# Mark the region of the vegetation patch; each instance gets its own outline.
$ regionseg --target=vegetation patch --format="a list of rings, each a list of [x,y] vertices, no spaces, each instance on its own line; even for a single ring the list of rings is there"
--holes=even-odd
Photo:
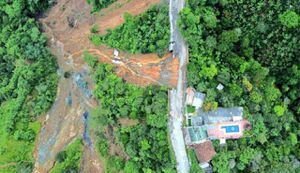
[[[13,165],[0,170],[8,173],[13,172],[31,172],[34,161],[32,155],[35,138],[40,128],[40,124],[36,121],[36,117],[49,109],[56,95],[57,78],[56,69],[57,66],[52,55],[46,47],[46,37],[40,32],[39,27],[33,16],[50,5],[46,2],[37,0],[33,2],[25,0],[23,1],[4,1],[0,2],[0,97],[0,166],[5,165]]]
[[[76,139],[75,141],[70,144],[62,151],[58,153],[56,157],[56,161],[54,166],[51,170],[50,173],[58,173],[67,172],[74,173],[79,172],[80,165],[82,157],[83,147],[83,143],[82,139]]]
[[[88,4],[91,4],[92,6],[91,14],[92,13],[97,12],[104,8],[108,7],[109,5],[117,1],[118,0],[87,0]]]
[[[97,124],[97,128],[98,149],[102,157],[105,158],[106,172],[118,172],[122,170],[126,173],[137,172],[175,172],[175,164],[169,146],[167,128],[168,112],[167,105],[168,101],[167,92],[167,87],[151,86],[143,88],[128,83],[114,74],[114,66],[106,64],[98,64],[93,70],[93,78],[96,84],[94,92],[95,96],[99,99],[101,106],[92,113],[93,117],[93,123]],[[139,120],[140,124],[126,127],[122,127],[118,122],[118,118],[127,118]],[[114,153],[112,153],[110,147],[111,143],[120,146],[124,151],[126,156]]]
[[[205,110],[213,109],[218,106],[229,107],[238,105],[243,106],[245,115],[252,125],[252,130],[246,133],[244,138],[237,140],[229,140],[226,147],[220,148],[218,143],[214,143],[218,154],[212,160],[214,172],[226,173],[233,172],[299,172],[300,145],[296,136],[300,136],[299,129],[300,100],[299,37],[300,32],[299,23],[300,5],[295,1],[282,2],[276,1],[206,1],[190,0],[181,13],[181,31],[188,43],[189,47],[188,81],[189,85],[195,87],[197,91],[205,92],[207,96],[204,105]],[[220,91],[216,89],[220,82],[225,88]]]
[[[92,35],[91,40],[95,45],[106,44],[117,49],[125,51],[132,53],[158,53],[158,55],[162,56],[166,53],[169,41],[170,36],[169,25],[168,10],[168,6],[164,4],[160,4],[152,7],[144,13],[139,15],[135,17],[129,14],[125,14],[125,23],[124,23],[113,30],[108,30],[108,33],[104,35]]]
[[[191,163],[190,168],[190,173],[203,173],[203,171],[201,167],[200,167],[195,153],[193,149],[188,149],[187,152],[190,163]]]

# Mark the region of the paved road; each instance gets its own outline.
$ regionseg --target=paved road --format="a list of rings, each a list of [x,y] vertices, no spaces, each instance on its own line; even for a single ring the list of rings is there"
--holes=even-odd
[[[178,25],[177,23],[179,18],[179,14],[180,10],[184,7],[184,0],[170,0],[170,11],[171,35],[171,39],[170,41],[175,43],[173,49],[173,54],[174,58],[179,58],[178,83],[176,89],[172,89],[170,92],[170,123],[169,125],[170,129],[170,133],[172,145],[174,150],[177,163],[177,172],[182,173],[188,173],[190,167],[186,151],[182,129],[183,118],[184,114],[184,93],[186,85],[186,67],[188,52],[187,46],[179,31]]]

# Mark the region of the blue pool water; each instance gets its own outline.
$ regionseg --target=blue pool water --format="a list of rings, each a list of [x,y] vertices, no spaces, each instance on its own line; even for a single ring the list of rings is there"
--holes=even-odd
[[[239,126],[237,125],[233,125],[229,126],[223,126],[220,128],[225,129],[226,133],[238,133],[239,131]]]

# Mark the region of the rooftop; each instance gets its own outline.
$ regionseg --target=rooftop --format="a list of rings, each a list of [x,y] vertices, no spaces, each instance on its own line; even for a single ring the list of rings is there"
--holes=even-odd
[[[205,142],[198,144],[193,145],[194,150],[196,154],[197,158],[200,164],[201,163],[209,162],[213,157],[216,153],[213,146],[211,141],[205,141]]]
[[[186,142],[187,144],[203,142],[203,141],[207,140],[208,137],[207,132],[206,126],[191,126],[186,128],[185,127],[186,138]]]
[[[186,100],[186,104],[189,105],[195,106],[196,108],[197,109],[201,107],[202,107],[205,97],[205,94],[198,92],[196,92],[196,90],[194,88],[190,87],[188,89],[187,87],[186,94],[187,92]]]
[[[243,108],[241,107],[223,108],[220,107],[215,110],[211,111],[205,112],[201,109],[198,110],[197,116],[190,117],[192,125],[211,124],[215,123],[224,122],[235,121],[233,120],[238,119],[234,117],[240,117],[241,120],[243,112]]]

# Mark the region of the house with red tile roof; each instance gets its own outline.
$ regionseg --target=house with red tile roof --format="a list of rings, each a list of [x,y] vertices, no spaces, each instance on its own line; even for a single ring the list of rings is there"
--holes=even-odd
[[[196,155],[199,162],[200,163],[206,163],[211,161],[212,159],[216,154],[216,153],[211,141],[205,141],[205,142],[198,144],[192,145],[192,147],[194,150]]]

